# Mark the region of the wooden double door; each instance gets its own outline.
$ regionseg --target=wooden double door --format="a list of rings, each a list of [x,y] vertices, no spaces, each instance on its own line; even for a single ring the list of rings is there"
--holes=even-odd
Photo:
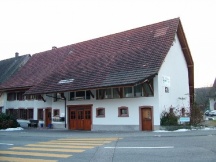
[[[75,105],[67,107],[69,108],[69,114],[68,112],[69,118],[68,116],[69,122],[69,129],[74,130],[91,130],[92,120],[92,106],[90,105],[81,105],[73,106]]]

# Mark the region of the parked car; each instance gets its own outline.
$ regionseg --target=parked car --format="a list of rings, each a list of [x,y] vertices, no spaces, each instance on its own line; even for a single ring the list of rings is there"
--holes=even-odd
[[[216,110],[211,111],[209,112],[209,116],[216,116]]]
[[[204,114],[204,115],[209,116],[209,114],[210,110],[206,110]]]

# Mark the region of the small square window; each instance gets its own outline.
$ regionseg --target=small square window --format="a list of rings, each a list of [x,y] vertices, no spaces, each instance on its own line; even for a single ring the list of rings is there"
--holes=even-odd
[[[105,108],[97,108],[96,111],[96,117],[105,117]]]
[[[128,107],[119,107],[118,110],[118,117],[129,117],[129,114]]]
[[[59,109],[54,109],[53,112],[53,116],[55,117],[59,117],[60,111]]]

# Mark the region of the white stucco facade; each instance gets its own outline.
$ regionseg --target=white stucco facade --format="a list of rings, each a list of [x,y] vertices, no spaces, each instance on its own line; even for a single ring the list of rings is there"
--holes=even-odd
[[[158,83],[159,103],[160,110],[159,114],[165,109],[169,111],[170,106],[171,107],[175,109],[178,109],[185,108],[189,110],[190,103],[189,92],[189,84],[188,71],[186,61],[184,56],[177,36],[175,36],[175,41],[174,39],[173,45],[170,49],[167,56],[164,61],[159,71],[158,76]],[[163,77],[168,78],[168,82],[167,84],[163,82]],[[165,91],[165,87],[167,87],[169,92],[167,94]]]
[[[209,102],[210,104],[209,107],[210,105],[210,110],[216,110],[216,98],[209,98]]]

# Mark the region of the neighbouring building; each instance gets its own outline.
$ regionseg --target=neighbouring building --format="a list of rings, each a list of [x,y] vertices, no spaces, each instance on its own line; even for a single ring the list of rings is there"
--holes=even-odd
[[[103,130],[123,130],[148,131],[160,129],[160,116],[162,111],[171,109],[188,109],[193,102],[194,90],[194,64],[182,25],[179,18],[173,19],[102,37],[46,51],[32,55],[28,62],[10,79],[0,85],[0,91],[6,94],[4,105],[8,112],[17,116],[21,125],[26,126],[30,119],[37,119],[46,126],[52,124],[54,128],[63,128],[73,130],[90,130],[94,131]]]
[[[210,110],[216,110],[216,78],[214,82],[214,83],[210,91],[210,93],[208,97],[209,97],[209,104]]]
[[[0,84],[2,84],[8,80],[10,78],[28,61],[31,56],[29,55],[27,55],[19,56],[19,53],[15,53],[15,57],[9,59],[1,60],[0,63]],[[5,95],[3,91],[0,91],[0,113],[5,111],[4,106],[6,99],[6,93]]]

